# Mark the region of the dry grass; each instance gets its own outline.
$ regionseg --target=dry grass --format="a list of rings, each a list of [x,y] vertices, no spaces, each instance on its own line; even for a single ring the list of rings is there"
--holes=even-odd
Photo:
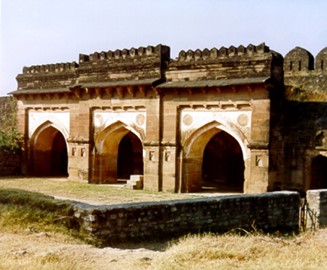
[[[306,232],[301,234],[287,237],[262,235],[257,233],[240,236],[235,234],[215,235],[211,234],[186,236],[168,243],[141,243],[131,246],[126,245],[120,248],[108,248],[100,249],[86,245],[57,229],[50,224],[53,217],[36,212],[32,202],[29,206],[34,209],[33,215],[25,209],[21,209],[19,204],[13,208],[6,205],[1,205],[0,216],[0,269],[97,269],[170,270],[195,269],[199,270],[216,269],[263,269],[267,270],[278,269],[326,269],[327,251],[327,229]],[[108,186],[101,186],[65,181],[61,179],[54,180],[30,178],[31,179],[0,179],[0,188],[16,188],[75,199],[80,199],[105,203],[115,203],[156,200],[164,200],[184,198],[191,195],[184,195],[139,191],[134,191]],[[37,195],[33,202],[38,203]],[[24,197],[18,199],[25,201]],[[40,199],[47,200],[41,196]]]
[[[166,255],[157,264],[156,269],[195,269],[199,270],[216,269],[266,269],[327,269],[325,264],[327,257],[327,230],[320,230],[318,233],[308,232],[301,235],[288,238],[281,238],[272,236],[258,235],[239,236],[235,235],[227,235],[219,236],[213,235],[191,236],[181,239],[167,250]]]
[[[138,202],[171,200],[200,197],[199,195],[181,194],[162,192],[157,192],[141,190],[130,190],[117,185],[94,185],[83,182],[68,181],[64,178],[0,178],[0,188],[11,188],[27,190],[61,198],[66,198],[72,200],[84,201],[93,204],[116,204]]]

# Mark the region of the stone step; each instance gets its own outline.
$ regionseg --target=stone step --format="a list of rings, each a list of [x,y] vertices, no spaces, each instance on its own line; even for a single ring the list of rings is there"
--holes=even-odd
[[[143,189],[143,175],[131,175],[129,180],[127,182],[125,186],[126,188],[131,189]]]

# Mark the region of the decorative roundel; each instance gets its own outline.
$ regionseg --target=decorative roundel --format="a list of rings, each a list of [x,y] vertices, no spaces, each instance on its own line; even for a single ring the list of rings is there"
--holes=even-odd
[[[249,120],[247,115],[246,114],[242,114],[238,116],[237,120],[238,124],[242,126],[246,126],[248,124]]]
[[[142,126],[145,122],[145,118],[143,114],[138,114],[136,117],[136,123],[140,126]]]
[[[186,114],[185,116],[184,114],[183,120],[183,124],[187,125],[187,126],[192,124],[193,120],[192,116],[190,114]]]
[[[99,114],[96,114],[95,117],[100,127],[103,123],[103,116]]]

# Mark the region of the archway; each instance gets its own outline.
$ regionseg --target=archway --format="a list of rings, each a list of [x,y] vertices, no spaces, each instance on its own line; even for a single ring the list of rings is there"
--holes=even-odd
[[[65,138],[59,130],[50,125],[43,129],[41,128],[37,134],[34,138],[32,146],[33,163],[32,166],[32,174],[38,176],[51,176],[68,177],[68,154],[66,142]]]
[[[201,192],[205,191],[224,192],[244,192],[244,186],[245,176],[249,169],[247,166],[248,153],[246,149],[246,138],[235,128],[227,126],[215,121],[213,121],[201,127],[187,137],[184,142],[183,147],[182,177],[181,188],[183,192]]]
[[[142,175],[143,173],[143,163],[142,146],[141,142],[138,137],[131,132],[127,133],[122,139],[119,144],[118,154],[118,158],[117,175],[118,179],[129,179],[131,175],[135,174]]]
[[[96,152],[94,156],[94,170],[91,181],[97,183],[117,183],[118,180],[124,180],[129,179],[131,174],[143,174],[143,157],[142,153],[143,149],[141,139],[138,137],[136,132],[129,130],[125,124],[119,121],[100,132],[95,141],[96,147]]]
[[[327,157],[321,156],[323,155],[318,155],[312,159],[311,168],[311,176],[310,189],[323,189],[327,188]]]
[[[234,138],[224,131],[220,131],[211,138],[204,150],[202,162],[202,181],[201,185],[202,190],[210,190],[222,192],[243,192],[244,172],[244,163],[241,149],[238,143]]]

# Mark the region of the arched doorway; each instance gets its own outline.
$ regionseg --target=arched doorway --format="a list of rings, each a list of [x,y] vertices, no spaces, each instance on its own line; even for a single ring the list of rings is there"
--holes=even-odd
[[[221,123],[214,121],[203,126],[188,136],[184,143],[182,169],[181,190],[184,192],[202,192],[206,191],[219,192],[244,192],[244,186],[245,176],[249,169],[246,162],[248,156],[245,145],[241,143],[247,141],[238,130],[221,124]]]
[[[327,157],[321,156],[323,155],[318,155],[312,159],[311,168],[311,176],[310,189],[323,189],[327,188]]]
[[[224,131],[220,131],[211,138],[204,150],[202,162],[202,190],[212,190],[220,192],[243,192],[244,172],[244,164],[242,151],[238,143],[234,138]]]
[[[138,137],[131,132],[127,133],[122,139],[119,144],[118,155],[118,162],[117,175],[118,179],[129,179],[131,175],[135,174],[142,175],[143,173],[143,163],[142,146],[141,142]]]
[[[109,126],[101,132],[100,132],[95,141],[96,146],[96,150],[93,161],[94,170],[93,170],[91,182],[107,184],[112,183],[117,183],[118,180],[128,180],[132,174],[143,174],[143,148],[141,140],[133,131],[129,130],[125,124],[117,120],[117,122]]]
[[[67,148],[66,141],[64,137],[60,131],[52,126],[49,126],[44,129],[39,131],[35,137],[34,135],[34,143],[32,146],[33,163],[32,166],[32,174],[38,176],[50,176],[68,177],[68,153]]]

